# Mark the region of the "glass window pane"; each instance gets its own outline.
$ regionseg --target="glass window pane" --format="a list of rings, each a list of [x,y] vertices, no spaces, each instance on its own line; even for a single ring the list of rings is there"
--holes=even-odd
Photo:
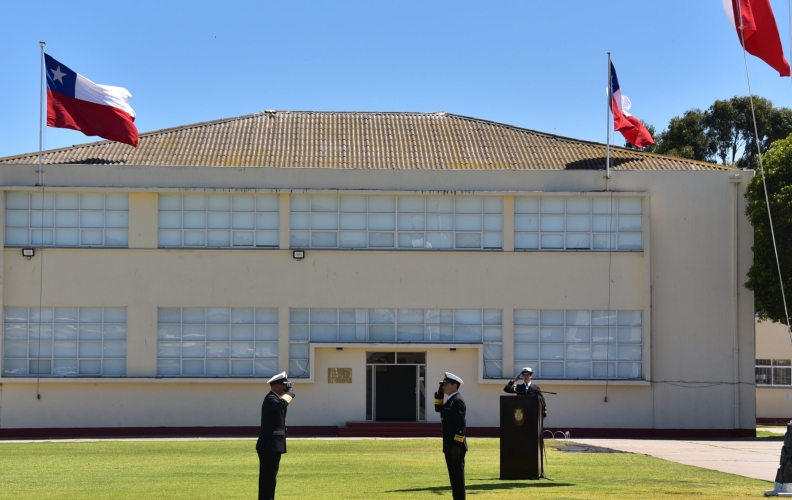
[[[205,358],[205,342],[200,342],[186,341],[182,343],[182,357],[187,358]]]
[[[566,360],[591,360],[591,346],[588,344],[566,344]]]
[[[592,209],[593,213],[598,214],[603,214],[616,213],[616,208],[618,200],[614,199],[611,197],[594,198],[592,201]]]
[[[126,359],[107,359],[102,362],[102,374],[105,376],[126,376]]]
[[[539,198],[517,197],[515,199],[515,214],[535,214],[539,213]]]
[[[564,328],[560,327],[541,327],[540,330],[540,338],[541,342],[564,342]]]
[[[618,378],[641,378],[641,363],[627,363],[620,362],[618,365]]]
[[[104,225],[104,213],[96,211],[84,211],[80,213],[80,223],[81,227],[86,228],[102,228]]]
[[[109,194],[105,195],[105,210],[119,210],[128,211],[128,194],[124,193],[125,194]]]
[[[103,343],[103,358],[126,358],[126,342],[107,342],[107,341]]]
[[[40,211],[30,211],[30,225],[32,228],[49,227],[54,227],[54,213],[51,211],[44,212]]]
[[[643,248],[642,243],[642,233],[618,233],[618,244],[619,250],[640,250]]]
[[[255,319],[256,323],[261,324],[278,324],[278,308],[258,308],[254,311],[256,316]]]
[[[206,246],[206,233],[203,231],[184,231],[184,246],[190,246],[201,247]]]
[[[181,323],[181,308],[158,308],[158,323]]]
[[[290,248],[305,248],[309,247],[309,232],[303,232],[292,231],[290,234]]]
[[[208,215],[207,224],[208,228],[217,229],[227,229],[231,227],[231,218],[230,213],[224,212],[209,212]]]
[[[563,378],[564,374],[564,363],[560,362],[542,362],[540,365],[540,376],[543,378]]]
[[[616,311],[604,311],[596,310],[591,312],[591,324],[596,326],[603,325],[616,325]]]
[[[290,343],[289,350],[289,358],[294,359],[308,359],[309,355],[309,343]]]
[[[180,360],[176,359],[157,359],[157,374],[164,376],[177,376],[181,374]]]
[[[338,215],[335,213],[311,213],[311,229],[316,230],[333,230],[338,229]]]
[[[392,248],[395,246],[395,240],[394,233],[369,233],[369,247]]]
[[[159,210],[182,210],[182,196],[173,194],[159,194]]]
[[[539,330],[537,327],[533,327],[515,326],[515,332],[514,334],[515,338],[515,342],[534,343],[539,342]]]
[[[591,328],[592,343],[616,343],[616,328],[599,327]]]
[[[311,212],[338,212],[338,196],[311,196]]]
[[[367,216],[364,214],[340,214],[340,229],[348,229],[363,230],[367,229]]]
[[[78,352],[78,342],[74,341],[74,342],[54,342],[53,354],[55,358],[76,358]],[[84,343],[79,343],[81,345]]]
[[[362,231],[341,231],[339,234],[339,247],[344,248],[366,248],[366,232]]]
[[[157,330],[157,336],[158,340],[181,340],[181,325],[165,324],[159,324]]]
[[[311,247],[317,247],[319,248],[324,247],[329,248],[333,248],[337,247],[337,241],[338,233],[334,232],[311,232]]]
[[[564,325],[565,314],[564,311],[556,310],[542,310],[540,314],[540,324],[544,326],[560,326]]]
[[[254,325],[232,325],[231,328],[231,332],[230,336],[231,340],[254,340]]]
[[[619,198],[618,203],[618,210],[619,214],[642,214],[642,198]]]
[[[274,375],[278,372],[278,360],[262,359],[256,359],[255,362],[255,375],[259,377],[270,377]]]
[[[502,325],[502,310],[498,309],[485,309],[483,312],[483,323],[486,325]]]
[[[105,217],[105,226],[109,228],[128,228],[128,212],[106,212]]]
[[[278,325],[256,325],[255,340],[260,341],[278,341]]]
[[[204,375],[204,360],[184,360],[182,363],[182,374],[186,376],[199,376]]]
[[[449,231],[453,230],[454,215],[428,215],[426,220],[427,224],[427,230],[436,231]]]
[[[369,325],[369,340],[374,341],[395,341],[395,325]]]
[[[395,201],[395,197],[391,196],[368,196],[368,206],[369,212],[376,213],[395,213],[396,204]]]
[[[514,349],[515,359],[527,359],[527,360],[539,358],[539,344],[515,344]]]
[[[158,245],[164,247],[181,246],[182,242],[182,235],[181,231],[173,230],[160,230],[158,234]]]
[[[398,229],[401,231],[424,231],[426,228],[425,215],[421,214],[399,214],[398,219]]]
[[[338,330],[336,325],[311,325],[310,330],[310,340],[316,342],[326,342],[337,341],[338,337]]]
[[[483,319],[481,310],[472,309],[470,310],[463,309],[459,309],[454,311],[454,319],[456,324],[470,324],[481,325]]]
[[[295,212],[306,212],[310,211],[310,197],[302,195],[290,195],[290,211]]]
[[[591,212],[590,199],[588,198],[567,198],[566,201],[566,214],[587,214]]]
[[[540,203],[540,210],[542,214],[564,214],[564,198],[541,198]]]
[[[291,213],[290,216],[290,229],[310,229],[310,215],[303,213]]]
[[[456,233],[455,238],[456,248],[482,248],[482,235],[478,233]]]
[[[540,344],[540,359],[544,360],[548,359],[553,360],[555,359],[562,360],[564,359],[564,344]]]
[[[483,229],[486,231],[502,231],[503,227],[503,219],[502,215],[488,215],[484,216],[484,220]]]
[[[566,362],[566,378],[575,379],[585,379],[591,377],[591,362]]]
[[[641,360],[641,345],[618,345],[618,358],[621,362],[621,360]]]
[[[213,211],[231,211],[231,197],[228,195],[208,195],[207,204],[208,210]]]
[[[484,197],[484,213],[495,214],[503,214],[503,197]]]
[[[207,206],[206,199],[206,195],[200,194],[194,194],[190,195],[184,195],[183,200],[183,206],[185,211],[205,211]]]
[[[483,209],[483,202],[482,198],[476,197],[458,197],[455,199],[456,205],[455,209],[456,213],[460,214],[469,213],[478,214],[482,213]]]
[[[607,377],[612,378],[616,378],[616,365],[615,361],[610,363],[593,363],[592,366],[593,377],[598,378],[605,378]]]
[[[399,309],[397,312],[397,319],[398,323],[403,324],[424,324],[424,309]]]
[[[368,230],[385,231],[391,231],[395,230],[395,216],[391,214],[370,214],[368,217]]]
[[[159,228],[182,228],[182,220],[180,212],[160,212],[158,216],[159,218]]]
[[[582,327],[567,327],[565,333],[565,341],[569,343],[590,343],[590,329]]]
[[[206,376],[229,376],[229,361],[226,359],[211,359],[206,361]]]
[[[483,352],[483,356],[485,360],[502,360],[503,356],[502,355],[502,346],[500,345],[489,344],[484,346]]]
[[[564,216],[560,215],[541,215],[541,231],[546,232],[564,232]]]
[[[29,223],[28,212],[26,211],[6,211],[6,226],[11,227],[28,227]]]
[[[79,195],[71,193],[57,193],[55,199],[55,209],[62,210],[66,209],[71,210],[75,210],[79,209]]]
[[[6,209],[29,209],[29,198],[28,193],[14,192],[6,192]]]
[[[280,239],[278,231],[256,231],[256,246],[263,247],[278,247]]]
[[[423,213],[425,210],[425,198],[418,196],[400,196],[398,199],[398,212],[417,213]]]
[[[183,223],[185,228],[196,229],[205,229],[207,224],[206,223],[206,216],[205,212],[195,212],[193,213],[184,213],[183,219]]]
[[[639,327],[618,327],[618,342],[623,343],[642,343],[642,329]]]
[[[568,215],[566,218],[566,231],[571,232],[586,232],[590,231],[590,216],[586,215]]]
[[[254,246],[254,232],[250,231],[233,231],[233,246]]]
[[[230,231],[223,231],[211,230],[207,232],[207,246],[212,247],[231,247]]]
[[[624,215],[620,215],[618,218],[618,230],[621,232],[638,232],[642,231],[642,216]]]
[[[255,212],[255,196],[251,195],[233,195],[232,198],[232,210],[236,212],[242,211],[243,212]]]
[[[619,326],[642,326],[642,311],[618,311],[618,322],[617,322]]]
[[[426,234],[426,248],[445,249],[449,249],[453,248],[453,244],[452,233],[444,233],[430,232]]]
[[[339,199],[339,211],[348,213],[351,212],[365,213],[367,210],[367,200],[365,196],[341,196]]]
[[[256,216],[256,229],[279,229],[279,214],[275,213],[257,213]]]
[[[501,249],[503,245],[503,237],[502,233],[485,233],[483,242],[484,248],[489,249]]]
[[[566,249],[582,249],[587,250],[591,248],[591,239],[590,234],[586,233],[566,233]]]
[[[29,244],[29,233],[27,228],[23,229],[6,229],[5,236],[5,244],[9,246],[13,245],[17,246]]]
[[[447,197],[434,196],[426,198],[426,213],[454,213],[454,201],[453,197]]]
[[[534,310],[514,310],[514,325],[539,325],[539,315],[538,311]]]
[[[231,323],[238,324],[253,324],[254,320],[255,310],[252,308],[231,308]]]
[[[280,199],[278,195],[258,195],[256,198],[256,205],[257,211],[262,212],[279,212],[280,208]]]
[[[64,228],[74,228],[79,227],[79,213],[75,211],[55,211],[55,227]]]
[[[478,215],[457,215],[455,218],[455,230],[460,231],[482,231],[482,216]]]
[[[534,233],[515,233],[515,249],[538,249],[539,245],[539,239],[538,234]]]
[[[255,358],[278,358],[278,346],[277,342],[257,342],[255,345]]]
[[[94,361],[84,361],[80,360],[79,363],[79,374],[84,375],[97,375],[101,374],[101,361],[98,360]]]
[[[482,327],[477,325],[465,325],[457,323],[454,327],[454,342],[473,342],[478,343],[482,342]]]
[[[216,341],[225,341],[230,339],[230,327],[227,325],[206,325],[206,339]]]

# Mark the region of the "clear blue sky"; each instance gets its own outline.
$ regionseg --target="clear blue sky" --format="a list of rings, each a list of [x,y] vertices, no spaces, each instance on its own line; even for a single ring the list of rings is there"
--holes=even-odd
[[[354,111],[446,111],[586,140],[605,142],[606,52],[611,51],[623,93],[633,101],[632,114],[662,130],[671,118],[693,107],[705,108],[717,99],[748,93],[741,49],[718,0],[668,0],[658,1],[526,0],[474,1],[463,0],[335,1],[306,0],[295,2],[264,0],[189,1],[173,0],[118,2],[91,0],[69,2],[45,0],[36,2],[4,1],[0,7],[0,50],[3,72],[0,85],[0,157],[38,150],[39,81],[39,40],[47,41],[47,53],[97,83],[126,87],[132,94],[140,132],[253,113],[264,109]],[[753,92],[771,99],[776,105],[792,107],[792,82],[749,55]],[[46,128],[45,149],[96,141],[73,131]],[[785,49],[789,59],[788,2],[772,0]]]

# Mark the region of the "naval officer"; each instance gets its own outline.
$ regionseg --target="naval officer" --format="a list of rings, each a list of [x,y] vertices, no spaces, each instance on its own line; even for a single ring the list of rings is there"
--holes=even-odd
[[[531,367],[524,367],[518,375],[504,387],[504,392],[509,393],[514,393],[520,395],[537,395],[542,405],[542,417],[545,418],[547,417],[546,403],[540,387],[532,382],[533,371]],[[523,383],[514,385],[521,378],[523,379]]]
[[[465,500],[465,481],[464,477],[465,455],[468,449],[465,436],[466,426],[466,408],[465,401],[459,393],[459,388],[463,384],[463,380],[454,374],[446,372],[438,390],[435,394],[435,410],[440,413],[442,425],[443,447],[454,500]],[[444,403],[444,395],[448,397]]]
[[[260,463],[259,488],[258,500],[274,500],[275,492],[278,470],[282,454],[286,453],[286,428],[285,421],[288,406],[295,396],[292,388],[293,384],[288,381],[285,371],[274,376],[268,380],[271,389],[264,399],[261,409],[261,426],[256,448]]]

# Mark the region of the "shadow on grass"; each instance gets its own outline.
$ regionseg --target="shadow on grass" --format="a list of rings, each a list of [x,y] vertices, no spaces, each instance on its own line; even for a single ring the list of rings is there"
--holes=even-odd
[[[546,481],[530,482],[494,483],[466,485],[466,491],[470,492],[473,491],[510,490],[534,488],[541,488],[567,486],[575,486],[574,484],[568,483],[562,483]],[[386,493],[397,493],[420,492],[424,491],[429,492],[439,493],[452,490],[450,486],[443,486],[441,487],[432,487],[390,490]]]

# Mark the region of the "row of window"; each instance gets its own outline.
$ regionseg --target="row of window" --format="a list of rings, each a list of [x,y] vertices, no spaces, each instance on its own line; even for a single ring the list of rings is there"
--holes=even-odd
[[[370,196],[294,195],[290,198],[289,238],[291,248],[499,250],[503,248],[503,198],[487,196]],[[536,197],[515,197],[514,220],[514,241],[516,250],[595,250],[638,251],[643,250],[643,218],[642,199],[634,197]],[[279,248],[279,195],[161,194],[159,198],[158,246],[176,248]],[[128,247],[128,194],[52,194],[7,192],[5,246],[34,245],[76,247],[81,246]]]
[[[792,360],[764,359],[756,359],[755,374],[755,381],[757,385],[786,386],[792,386]]]
[[[484,378],[503,378],[503,311],[494,309],[362,309],[294,308],[290,310],[288,375],[297,378],[309,376],[310,343],[372,342],[392,343],[483,344]],[[514,374],[526,366],[532,367],[537,377],[559,379],[642,379],[642,356],[643,336],[642,311],[562,310],[514,310]],[[3,376],[75,376],[79,375],[126,376],[126,308],[38,308],[5,308],[3,331]],[[269,377],[278,370],[278,310],[274,308],[159,308],[157,334],[157,376],[222,377]],[[777,385],[789,385],[790,361],[766,362],[768,366],[757,366],[757,383],[762,372]]]

